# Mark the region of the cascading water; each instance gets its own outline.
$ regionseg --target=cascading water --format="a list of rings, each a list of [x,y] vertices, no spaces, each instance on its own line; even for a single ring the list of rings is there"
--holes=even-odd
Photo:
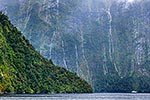
[[[123,0],[77,0],[57,0],[38,0],[37,2],[33,2],[36,0],[25,0],[21,0],[15,7],[19,5],[18,10],[19,8],[18,14],[13,14],[9,11],[6,11],[9,16],[12,16],[12,22],[16,23],[15,25],[22,31],[24,31],[25,35],[31,41],[38,51],[46,57],[50,59],[57,65],[62,66],[69,70],[74,72],[81,77],[87,80],[94,87],[96,91],[104,91],[103,89],[107,88],[112,86],[113,80],[117,83],[115,79],[112,78],[117,78],[121,80],[125,77],[137,73],[136,75],[149,75],[150,45],[149,33],[150,19],[149,0],[143,1],[137,0],[138,2],[129,1]],[[11,7],[8,4],[6,7],[7,8]],[[107,82],[107,86],[103,85]],[[3,0],[4,3],[7,0]],[[36,9],[33,7],[37,7]]]

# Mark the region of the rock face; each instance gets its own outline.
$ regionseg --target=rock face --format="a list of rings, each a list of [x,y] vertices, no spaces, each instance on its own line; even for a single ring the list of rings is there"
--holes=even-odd
[[[85,81],[74,74],[61,67],[55,66],[51,61],[44,58],[37,52],[35,50],[32,45],[30,45],[28,39],[27,41],[23,35],[11,24],[7,17],[0,12],[0,92],[25,93],[54,93],[85,93],[92,92],[92,89],[90,85]]]
[[[150,73],[150,65],[149,67],[150,59],[149,55],[150,53],[150,28],[149,30],[150,24],[150,12],[149,5],[150,1],[146,0],[145,1],[139,0],[132,2],[126,2],[122,0],[37,0],[17,0],[8,3],[7,0],[1,0],[1,9],[7,13],[14,25],[18,27],[24,34],[26,38],[28,38],[30,42],[43,56],[52,60],[56,64],[62,66],[68,70],[77,73],[77,75],[83,78],[89,82],[94,88],[96,92],[130,92],[134,90],[141,92],[149,92],[150,85],[148,81]],[[143,89],[146,87],[142,85],[147,83],[147,89]],[[126,85],[130,86],[126,90]]]

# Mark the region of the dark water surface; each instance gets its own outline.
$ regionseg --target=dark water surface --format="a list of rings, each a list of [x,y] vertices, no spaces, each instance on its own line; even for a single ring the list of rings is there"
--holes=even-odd
[[[92,94],[18,94],[4,95],[0,95],[0,100],[150,100],[150,94],[138,94],[140,93],[134,94],[118,93],[94,93]]]

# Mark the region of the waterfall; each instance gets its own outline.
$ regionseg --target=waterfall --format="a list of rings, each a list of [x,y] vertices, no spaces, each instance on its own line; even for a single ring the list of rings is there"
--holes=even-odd
[[[110,59],[114,66],[117,73],[118,72],[119,74],[119,71],[115,62],[114,60],[113,62],[113,54],[115,54],[114,45],[113,37],[112,30],[112,22],[113,20],[112,15],[110,10],[110,6],[107,10],[105,9],[101,9],[107,14],[109,21],[109,32],[108,36],[109,46],[109,55]]]
[[[77,72],[78,77],[79,75],[79,69],[80,71],[79,66],[79,61],[78,63],[79,58],[78,49],[77,45],[75,45],[75,50],[76,60]]]
[[[81,43],[81,49],[82,51],[81,50],[82,54],[83,61],[84,61],[87,68],[87,74],[86,78],[90,83],[90,75],[88,62],[85,55],[84,42],[85,41],[84,38],[83,34],[82,29],[80,29],[80,33]]]
[[[59,15],[59,9],[58,11],[59,7],[59,0],[56,0],[56,4],[57,10],[57,15]]]
[[[52,50],[54,47],[55,46],[53,42],[51,41],[50,45],[49,46],[49,58],[52,59]]]
[[[62,41],[62,45],[63,55],[63,60],[64,66],[68,71],[68,68],[66,58],[65,47],[63,39]]]
[[[112,33],[112,16],[110,11],[110,7],[109,9],[104,11],[107,13],[109,20],[109,32],[108,36],[109,40],[109,54],[111,61],[112,59],[113,46]]]
[[[24,32],[30,19],[31,14],[29,14],[25,19],[24,23],[23,32]],[[29,32],[29,34],[30,34],[30,33]]]
[[[104,51],[103,55],[104,59],[103,57],[103,63],[104,61],[103,66],[103,70],[105,76],[108,72],[108,69],[106,65],[107,61],[106,54],[106,48],[104,44],[103,49],[103,53]]]
[[[58,27],[59,21],[59,17],[58,19],[59,13],[59,0],[57,0],[56,3],[55,7],[56,5],[56,13],[55,11],[56,15],[56,23],[55,27],[56,25],[56,29],[52,34],[52,36],[50,40],[49,47],[49,58],[52,59],[52,51],[54,47],[55,49],[55,45],[60,45],[56,42],[58,38],[61,39],[61,36],[59,32],[59,25]],[[46,19],[48,22],[48,18],[49,18],[46,14]],[[49,25],[52,23],[46,22],[50,24]],[[64,60],[63,62],[66,64]],[[63,43],[60,44],[63,45]],[[55,60],[54,61],[55,63]]]
[[[144,55],[143,44],[146,42],[144,36],[143,38],[144,32],[142,35],[140,32],[140,28],[144,26],[142,26],[138,23],[140,22],[135,22],[134,25],[135,23],[134,35],[136,48],[135,46],[135,57],[137,65],[141,65],[141,64],[144,59]]]

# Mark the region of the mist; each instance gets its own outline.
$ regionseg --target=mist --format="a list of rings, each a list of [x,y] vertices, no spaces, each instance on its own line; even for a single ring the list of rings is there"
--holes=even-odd
[[[149,25],[150,27],[149,10],[150,4],[149,0],[58,0],[59,2],[54,1],[50,0],[17,0],[13,1],[5,0],[0,0],[1,9],[5,9],[5,4],[8,9],[8,15],[13,23],[23,32],[26,37],[41,54],[48,59],[52,59],[53,63],[57,65],[62,66],[71,71],[77,73],[77,75],[88,81],[94,88],[98,92],[104,90],[98,90],[106,85],[101,83],[103,78],[107,80],[110,75],[117,75],[122,81],[122,77],[128,76],[130,74],[135,71],[141,74],[150,75],[146,67],[150,67],[144,63],[150,61],[150,57],[146,57],[150,54],[150,38],[149,31],[150,33]],[[34,3],[38,2],[38,6]],[[16,6],[15,4],[19,2]],[[15,7],[12,6],[15,5]]]

